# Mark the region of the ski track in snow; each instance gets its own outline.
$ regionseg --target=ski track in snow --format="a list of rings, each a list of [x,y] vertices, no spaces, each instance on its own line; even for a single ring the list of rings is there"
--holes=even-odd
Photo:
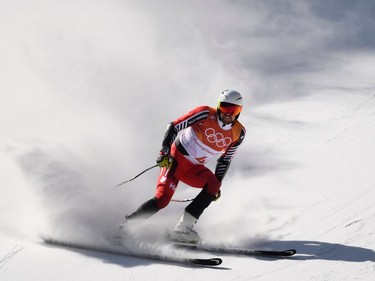
[[[20,245],[17,245],[13,247],[12,250],[0,258],[0,272],[8,262],[10,262],[12,258],[13,258],[20,252],[24,249],[24,247]]]

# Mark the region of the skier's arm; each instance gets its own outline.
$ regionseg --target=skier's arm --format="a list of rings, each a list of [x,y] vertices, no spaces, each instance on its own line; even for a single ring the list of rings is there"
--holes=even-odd
[[[197,122],[201,121],[205,119],[209,116],[209,106],[200,106],[190,111],[186,114],[180,117],[172,122],[168,124],[164,137],[162,144],[162,149],[160,150],[166,153],[169,154],[171,146],[177,136],[178,132],[192,125]]]
[[[233,158],[238,148],[242,142],[245,136],[245,130],[243,129],[242,128],[239,139],[235,142],[231,144],[228,148],[221,156],[217,161],[215,172],[216,177],[218,178],[220,182],[222,182],[229,168],[231,161]]]
[[[162,143],[162,147],[161,151],[166,152],[164,153],[169,154],[170,150],[170,148],[177,135],[178,132],[175,127],[173,122],[172,122],[168,124],[167,129],[165,133],[164,138]]]

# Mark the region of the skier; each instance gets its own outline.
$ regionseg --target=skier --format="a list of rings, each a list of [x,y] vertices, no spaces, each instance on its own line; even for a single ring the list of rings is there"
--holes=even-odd
[[[185,209],[181,218],[171,233],[171,240],[194,243],[199,241],[199,234],[192,228],[205,209],[209,206],[211,202],[218,199],[221,195],[221,183],[230,165],[232,159],[237,149],[245,137],[245,129],[238,120],[242,108],[243,102],[241,94],[234,90],[225,90],[220,94],[217,109],[207,106],[201,106],[196,108],[168,124],[159,155],[156,161],[161,170],[157,182],[156,192],[153,198],[145,202],[133,213],[125,217],[125,221],[120,228],[124,229],[129,221],[140,218],[144,219],[149,217],[168,205],[180,180],[190,186],[203,189]],[[214,173],[204,165],[210,160],[219,155]]]

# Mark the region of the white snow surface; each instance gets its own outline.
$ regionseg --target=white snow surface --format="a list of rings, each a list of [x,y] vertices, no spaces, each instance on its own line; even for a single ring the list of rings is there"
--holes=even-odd
[[[355,4],[337,1],[286,1],[282,4],[275,1],[216,1],[202,1],[194,4],[189,1],[163,1],[153,4],[147,1],[0,1],[0,129],[0,281],[137,280],[375,280],[375,144],[375,69],[373,1],[359,1]],[[119,255],[45,245],[39,235],[46,235],[69,241],[78,241],[102,245],[127,213],[152,196],[158,171],[153,169],[135,180],[111,192],[112,187],[152,165],[158,153],[166,124],[195,106],[205,104],[214,106],[219,92],[229,86],[244,94],[245,104],[240,120],[247,129],[247,136],[239,150],[223,183],[221,198],[207,209],[195,227],[204,239],[216,243],[241,247],[269,249],[297,249],[297,256],[284,259],[260,258],[177,250],[157,243],[167,229],[174,226],[187,203],[172,203],[149,220],[133,229],[137,240],[132,246],[142,250],[195,257],[221,257],[223,264],[215,268],[198,267]],[[193,197],[200,191],[180,184],[175,195],[176,199]]]

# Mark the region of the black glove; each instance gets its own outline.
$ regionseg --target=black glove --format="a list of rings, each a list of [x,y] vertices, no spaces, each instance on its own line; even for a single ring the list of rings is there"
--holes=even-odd
[[[162,149],[160,151],[159,157],[157,158],[156,162],[158,166],[162,168],[164,167],[168,169],[171,165],[172,164],[172,160],[170,157],[169,151],[170,151],[168,147],[162,147]]]

